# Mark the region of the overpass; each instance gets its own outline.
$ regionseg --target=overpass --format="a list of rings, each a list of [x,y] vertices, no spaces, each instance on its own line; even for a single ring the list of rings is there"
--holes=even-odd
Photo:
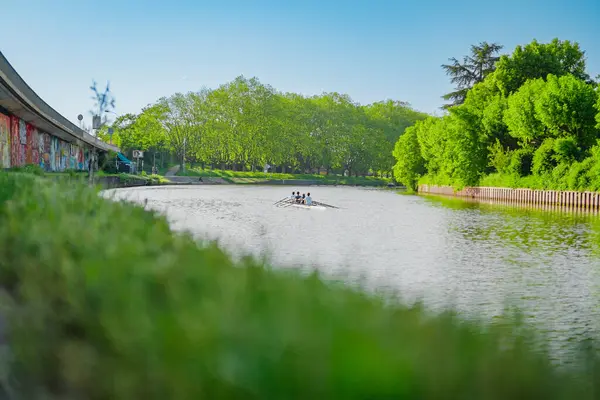
[[[63,171],[67,169],[85,170],[89,158],[98,152],[119,151],[118,147],[107,143],[89,134],[71,122],[52,108],[37,95],[26,83],[0,52],[0,168],[8,168],[32,164],[40,165],[46,171]]]

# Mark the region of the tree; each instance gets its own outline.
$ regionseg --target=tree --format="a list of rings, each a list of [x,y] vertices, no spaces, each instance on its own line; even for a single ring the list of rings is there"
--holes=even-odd
[[[599,130],[600,128],[600,95],[599,93],[598,98],[596,105],[596,108],[598,112],[596,115],[597,127]],[[600,90],[597,86],[596,92],[598,95],[598,90]],[[599,86],[600,88],[600,83]]]
[[[137,115],[128,113],[117,117],[115,121],[110,126],[113,130],[112,140],[114,144],[118,146],[123,150],[137,148],[137,142],[138,138],[133,133],[131,128],[137,119]],[[109,141],[111,139],[108,133],[109,125],[104,125],[97,131],[98,137],[105,141]]]
[[[416,190],[419,177],[425,173],[425,161],[422,156],[417,134],[417,128],[414,126],[406,129],[406,131],[397,141],[394,148],[393,155],[397,161],[393,168],[394,178],[411,190]]]
[[[97,82],[94,80],[90,88],[94,95],[90,97],[94,101],[94,108],[89,112],[93,117],[97,115],[100,119],[101,126],[106,124],[108,120],[108,116],[107,113],[114,111],[116,100],[113,95],[110,89],[110,84],[108,81],[103,93],[98,90]]]
[[[535,105],[536,116],[552,136],[558,138],[574,138],[581,147],[586,149],[595,144],[598,134],[595,125],[595,107],[598,97],[593,87],[585,82],[571,75],[566,75],[559,77],[548,75],[544,90]]]
[[[496,43],[491,43],[483,42],[479,44],[471,46],[471,55],[463,57],[462,63],[455,58],[449,59],[450,64],[443,64],[442,67],[445,70],[446,74],[451,76],[451,82],[456,85],[456,90],[443,96],[444,100],[451,100],[453,103],[444,105],[444,108],[449,108],[461,104],[465,101],[467,93],[475,84],[484,80],[495,68],[495,63],[500,59],[495,55],[504,47]]]
[[[426,115],[411,109],[407,103],[390,101],[361,106],[345,94],[327,93],[309,98],[291,93],[280,93],[256,79],[241,76],[215,89],[173,95],[145,108],[138,115],[128,114],[119,117],[113,125],[115,138],[123,149],[159,150],[168,149],[182,162],[185,145],[185,161],[213,165],[220,164],[221,168],[256,168],[267,164],[295,170],[310,171],[324,167],[328,171],[345,171],[356,174],[390,172],[395,162],[392,153],[396,141],[406,128]]]
[[[591,147],[595,142],[598,132],[594,125],[595,104],[598,97],[593,87],[571,75],[557,77],[549,74],[546,82],[541,78],[528,81],[516,92],[508,98],[508,108],[505,114],[505,120],[511,135],[517,138],[523,143],[538,148],[545,138],[560,138],[573,137],[585,149]]]
[[[189,150],[190,154],[194,154],[198,144],[200,136],[200,127],[204,121],[195,118],[194,102],[192,93],[184,94],[178,93],[168,98],[159,99],[155,112],[160,116],[160,120],[164,129],[166,140],[166,144],[176,155],[182,167],[185,162],[186,152]]]
[[[502,55],[497,64],[496,72],[497,84],[503,95],[507,96],[517,91],[528,80],[540,78],[545,79],[550,74],[558,77],[569,74],[583,81],[589,81],[591,77],[586,73],[585,52],[581,50],[578,43],[554,39],[551,43],[545,44],[540,43],[535,40],[524,47],[518,45],[512,55]]]
[[[508,98],[508,107],[504,116],[504,120],[508,127],[510,135],[518,139],[522,145],[532,145],[537,148],[541,143],[549,134],[541,122],[537,117],[536,112],[536,104],[545,89],[545,84],[544,80],[540,78],[527,81],[522,87]]]

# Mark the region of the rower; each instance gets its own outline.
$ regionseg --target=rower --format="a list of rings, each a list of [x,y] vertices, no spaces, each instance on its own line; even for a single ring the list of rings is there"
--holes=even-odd
[[[296,195],[295,191],[294,193],[293,191],[291,197],[292,200],[295,199]]]
[[[307,205],[312,205],[312,199],[310,195],[310,193],[308,193],[305,199],[306,206]]]
[[[297,203],[300,203],[301,195],[300,197],[300,193],[299,191],[297,192],[296,193],[295,199]]]
[[[301,203],[304,204],[305,204],[305,198],[306,196],[303,192],[302,197]]]

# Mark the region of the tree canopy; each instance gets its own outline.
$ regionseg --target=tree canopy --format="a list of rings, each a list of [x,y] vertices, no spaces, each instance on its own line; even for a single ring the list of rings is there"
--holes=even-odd
[[[517,46],[512,54],[501,56],[494,71],[487,74],[484,79],[466,90],[463,103],[449,109],[449,114],[441,118],[431,117],[418,123],[407,131],[407,136],[398,139],[394,152],[397,161],[394,168],[395,176],[407,185],[415,186],[418,181],[434,184],[461,186],[476,185],[493,177],[506,177],[505,182],[557,189],[600,190],[600,102],[598,85],[590,79],[586,69],[584,53],[577,43],[555,39],[546,45],[535,41],[524,46]],[[419,155],[411,154],[418,149]]]
[[[140,114],[120,116],[113,125],[115,133],[112,139],[124,149],[163,150],[171,152],[181,161],[184,145],[186,161],[234,169],[261,168],[266,164],[289,170],[305,171],[322,169],[326,171],[335,170],[358,174],[391,172],[395,161],[392,152],[396,141],[408,127],[428,116],[412,109],[408,103],[390,100],[362,106],[345,94],[331,93],[308,97],[292,93],[282,93],[254,78],[249,79],[241,76],[213,90],[205,89],[197,92],[179,93],[163,98],[143,109]]]
[[[474,85],[482,81],[491,73],[495,70],[495,64],[499,59],[497,53],[504,47],[496,43],[491,43],[483,42],[477,45],[472,45],[470,50],[471,54],[464,57],[462,63],[453,57],[449,60],[451,64],[443,64],[442,67],[451,78],[451,82],[456,85],[456,90],[443,96],[444,100],[451,100],[452,104],[446,104],[443,108],[449,108],[453,106],[462,104],[465,101],[467,93]]]

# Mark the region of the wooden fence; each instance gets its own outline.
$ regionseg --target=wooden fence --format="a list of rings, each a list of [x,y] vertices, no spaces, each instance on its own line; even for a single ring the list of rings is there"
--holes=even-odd
[[[546,205],[560,207],[585,209],[590,210],[596,210],[600,209],[600,192],[555,191],[551,190],[515,189],[509,188],[487,187],[466,187],[462,190],[456,191],[453,187],[428,185],[420,185],[418,189],[419,193],[442,195],[483,200],[492,200],[504,203],[512,203],[536,206],[542,206]]]

